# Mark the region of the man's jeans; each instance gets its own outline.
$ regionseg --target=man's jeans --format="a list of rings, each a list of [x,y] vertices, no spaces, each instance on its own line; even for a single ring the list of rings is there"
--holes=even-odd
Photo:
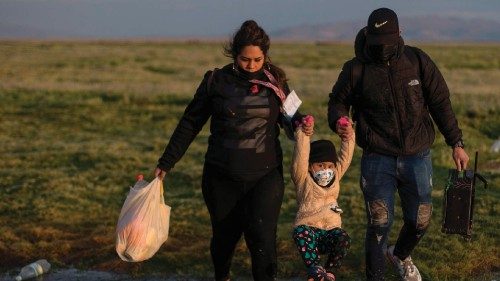
[[[415,247],[425,232],[430,222],[432,210],[431,192],[432,186],[432,168],[430,150],[410,156],[389,156],[365,151],[362,156],[360,185],[363,192],[368,222],[365,241],[366,261],[366,272],[368,280],[383,280],[385,269],[385,255],[388,235],[393,221],[394,213],[394,195],[397,189],[401,201],[404,223],[395,246],[394,254],[401,259],[405,259]]]

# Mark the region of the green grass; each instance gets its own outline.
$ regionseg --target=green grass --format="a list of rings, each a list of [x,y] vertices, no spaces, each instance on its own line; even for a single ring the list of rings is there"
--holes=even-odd
[[[165,185],[166,202],[172,206],[170,238],[153,258],[145,262],[134,264],[121,262],[114,251],[115,225],[129,186],[133,184],[137,172],[150,176],[171,134],[205,71],[228,63],[221,50],[222,43],[137,42],[29,42],[1,41],[0,47],[0,271],[10,271],[39,258],[46,258],[57,268],[73,266],[84,269],[110,270],[139,276],[157,274],[166,276],[194,274],[198,277],[210,277],[212,270],[209,251],[210,223],[201,192],[200,181],[208,133],[208,123],[167,179]],[[500,56],[497,45],[430,45],[419,47],[428,52],[440,67],[452,92],[452,102],[464,134],[470,157],[476,149],[480,152],[479,169],[490,182],[489,190],[478,188],[476,192],[476,210],[473,240],[469,243],[456,236],[445,235],[440,232],[443,189],[449,168],[453,167],[450,150],[439,135],[432,149],[434,169],[434,212],[431,226],[426,236],[412,255],[426,280],[489,280],[500,268],[499,239],[497,232],[500,197],[500,155],[488,152],[491,144],[500,137]],[[344,61],[353,55],[353,46],[332,44],[278,44],[272,46],[272,61],[286,69],[291,85],[303,99],[302,112],[314,112],[317,123],[315,139],[330,138],[338,145],[338,138],[329,131],[326,121],[326,105],[329,92]],[[356,149],[353,163],[343,182],[339,201],[344,211],[343,225],[353,239],[352,247],[338,276],[338,280],[355,280],[364,278],[364,257],[363,244],[365,219],[362,195],[358,186],[360,149]],[[304,276],[302,263],[289,236],[296,209],[294,190],[288,171],[293,144],[282,137],[286,188],[278,229],[279,276],[283,278]],[[242,242],[237,249],[232,269],[236,276],[250,276],[250,260],[245,246]],[[401,225],[401,213],[398,208],[391,238],[393,242]],[[388,280],[397,280],[393,272],[388,272]]]

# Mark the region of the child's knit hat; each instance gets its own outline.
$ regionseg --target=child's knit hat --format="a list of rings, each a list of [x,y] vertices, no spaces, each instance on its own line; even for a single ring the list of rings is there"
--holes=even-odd
[[[310,150],[309,161],[310,163],[321,162],[335,162],[337,159],[336,150],[334,145],[331,141],[327,140],[318,140],[311,143]]]

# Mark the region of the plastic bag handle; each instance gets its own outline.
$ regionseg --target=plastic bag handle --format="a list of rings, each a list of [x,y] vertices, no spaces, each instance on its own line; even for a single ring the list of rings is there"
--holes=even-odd
[[[162,180],[158,178],[158,179],[160,182],[160,199],[162,204],[165,204],[164,195],[163,181]]]

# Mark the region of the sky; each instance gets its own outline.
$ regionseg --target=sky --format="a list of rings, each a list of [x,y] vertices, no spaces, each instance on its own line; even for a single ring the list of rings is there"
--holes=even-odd
[[[249,0],[115,0],[0,0],[0,28],[12,27],[43,31],[49,36],[118,38],[125,37],[195,37],[226,36],[232,34],[245,19],[254,19],[269,32],[296,25],[330,23],[351,20],[366,19],[371,11],[380,7],[388,7],[396,11],[400,18],[421,15],[437,15],[488,19],[500,21],[500,0],[395,0],[391,1],[383,0]]]

